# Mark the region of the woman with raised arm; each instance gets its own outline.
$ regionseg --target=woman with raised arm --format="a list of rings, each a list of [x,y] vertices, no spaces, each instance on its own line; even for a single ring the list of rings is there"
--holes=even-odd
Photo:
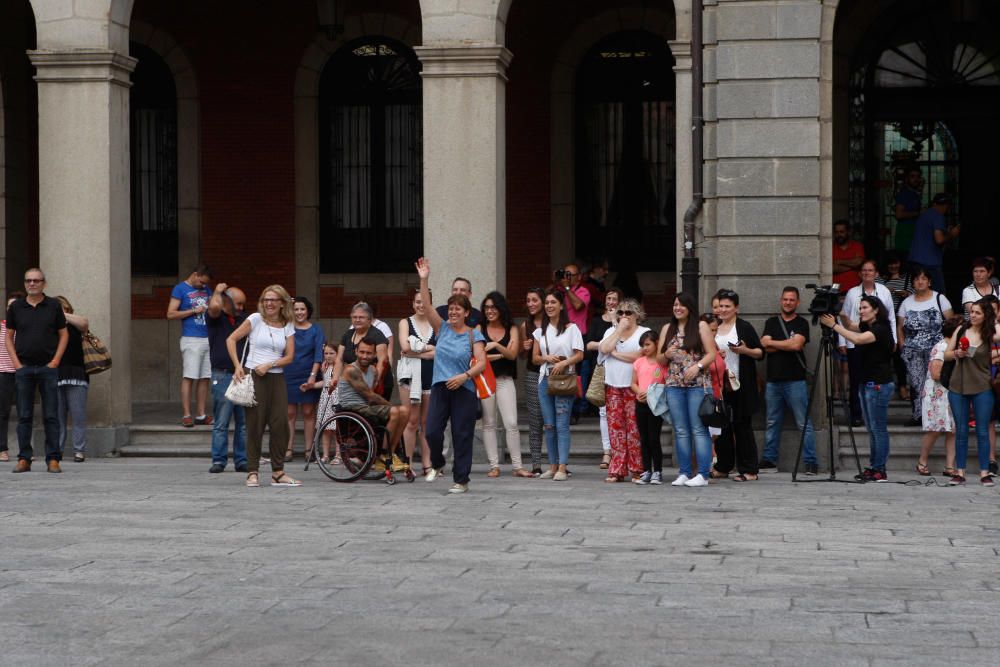
[[[860,397],[863,417],[870,433],[870,463],[860,476],[864,481],[887,482],[886,468],[890,447],[887,423],[889,402],[895,390],[892,357],[894,343],[888,309],[878,296],[865,295],[861,297],[858,311],[860,320],[859,331],[854,331],[837,322],[835,316],[827,314],[820,317],[821,324],[831,329],[859,349],[861,373],[860,382]]]
[[[285,460],[282,446],[289,438],[287,414],[288,397],[282,369],[292,363],[295,356],[295,329],[293,324],[292,299],[281,285],[270,285],[263,290],[258,302],[258,312],[251,314],[226,340],[227,349],[234,366],[234,381],[241,381],[250,370],[253,374],[255,406],[246,408],[248,473],[245,486],[259,487],[259,467],[264,429],[268,426],[271,444],[270,453],[272,472],[271,486],[300,486],[301,482],[292,478],[283,471]],[[237,355],[237,342],[249,336],[245,363]]]
[[[549,392],[549,379],[551,375],[572,373],[583,357],[583,337],[576,325],[570,322],[564,303],[563,291],[552,289],[546,295],[544,302],[545,320],[543,326],[534,332],[533,361],[540,366],[539,395],[542,410],[550,470],[542,474],[540,478],[561,481],[568,479],[567,467],[570,448],[570,420],[574,396],[554,395]]]
[[[712,463],[712,443],[707,430],[699,416],[699,409],[705,396],[712,391],[708,370],[716,358],[715,341],[707,323],[699,321],[694,297],[682,291],[675,297],[671,318],[663,328],[660,337],[660,350],[657,361],[668,368],[666,379],[667,399],[674,430],[675,451],[680,473],[671,484],[675,486],[707,487]],[[692,443],[698,467],[697,475],[692,469]]]
[[[541,455],[543,439],[543,421],[538,390],[540,366],[533,362],[532,355],[534,344],[534,332],[543,326],[544,319],[543,304],[545,296],[545,291],[537,287],[528,289],[526,300],[527,319],[520,325],[521,356],[525,358],[526,368],[523,385],[525,396],[525,403],[528,414],[528,434],[529,446],[532,462],[532,476],[537,477],[542,474],[541,463]]]
[[[503,421],[507,451],[511,455],[512,473],[515,477],[533,477],[522,465],[517,413],[516,379],[517,375],[517,357],[520,344],[518,327],[514,325],[512,314],[503,294],[493,290],[482,301],[480,309],[484,316],[479,326],[486,340],[485,349],[495,377],[497,386],[495,394],[482,400],[483,428],[483,439],[490,465],[489,477],[500,477],[500,461],[497,435],[500,429],[497,419],[498,410]]]
[[[473,378],[482,373],[486,364],[485,340],[477,329],[467,326],[466,321],[473,309],[467,297],[461,294],[453,294],[447,301],[447,321],[443,320],[433,307],[429,288],[430,262],[425,258],[421,258],[415,263],[420,282],[420,294],[430,325],[436,336],[434,367],[427,424],[427,438],[430,449],[432,466],[424,481],[433,482],[446,463],[443,453],[444,430],[450,419],[454,453],[453,484],[448,493],[457,494],[467,492],[472,463],[472,451],[477,409],[479,401]]]

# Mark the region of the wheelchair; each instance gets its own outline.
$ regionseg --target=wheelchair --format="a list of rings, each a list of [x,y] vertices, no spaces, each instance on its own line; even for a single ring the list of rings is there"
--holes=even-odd
[[[367,480],[382,480],[391,485],[396,483],[398,477],[393,470],[393,452],[388,452],[388,446],[382,447],[387,439],[387,431],[382,426],[374,426],[359,413],[336,406],[333,414],[318,427],[312,447],[312,455],[303,468],[307,470],[313,461],[331,481],[349,483],[363,478]],[[330,462],[322,461],[322,434],[329,429],[333,434]],[[406,481],[413,482],[415,478],[408,461],[404,461],[402,472]],[[374,467],[381,449],[385,454],[381,462],[385,470],[379,470]]]

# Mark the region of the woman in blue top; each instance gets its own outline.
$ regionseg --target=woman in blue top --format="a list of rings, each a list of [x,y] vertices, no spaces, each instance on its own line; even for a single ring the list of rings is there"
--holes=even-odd
[[[314,311],[312,303],[305,297],[297,296],[293,303],[295,350],[294,359],[284,372],[288,398],[287,416],[289,425],[289,438],[285,456],[286,463],[292,460],[296,418],[300,407],[303,416],[305,445],[305,460],[309,460],[315,433],[315,413],[320,394],[318,390],[312,388],[317,379],[323,356],[324,332],[310,321]]]
[[[444,429],[450,418],[454,453],[453,476],[454,483],[448,493],[467,493],[472,463],[473,439],[479,399],[472,379],[484,371],[486,364],[485,340],[480,331],[467,325],[466,321],[472,310],[471,302],[462,294],[453,294],[447,301],[448,320],[444,321],[433,306],[428,284],[430,269],[427,258],[420,258],[415,264],[420,281],[420,294],[430,324],[437,336],[429,412],[427,418],[427,439],[430,447],[432,468],[425,477],[426,482],[434,481],[446,463],[443,453]]]

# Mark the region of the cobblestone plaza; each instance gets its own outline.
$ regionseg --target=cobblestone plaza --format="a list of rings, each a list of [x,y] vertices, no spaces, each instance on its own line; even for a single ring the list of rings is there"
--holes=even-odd
[[[447,480],[388,486],[381,483],[334,484],[312,469],[300,489],[244,489],[242,474],[208,475],[201,460],[103,460],[68,465],[62,476],[37,472],[0,478],[0,605],[7,639],[0,665],[21,665],[476,664],[610,665],[721,664],[736,661],[757,665],[996,664],[999,566],[996,490],[876,484],[792,484],[788,475],[767,475],[755,484],[724,482],[700,490],[603,484],[597,467],[577,465],[570,482],[486,478],[477,465],[469,495],[446,496]]]

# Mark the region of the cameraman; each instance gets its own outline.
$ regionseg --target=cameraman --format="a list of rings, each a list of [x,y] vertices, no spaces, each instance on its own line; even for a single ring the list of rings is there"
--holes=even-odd
[[[877,265],[874,260],[866,259],[862,264],[859,273],[861,280],[860,284],[848,290],[840,317],[840,321],[845,328],[854,332],[859,331],[860,316],[859,309],[862,298],[866,296],[876,297],[881,301],[888,313],[894,313],[892,294],[886,286],[875,282],[878,277]],[[862,357],[851,341],[842,335],[839,343],[841,355],[846,354],[848,360],[850,412],[853,426],[862,426],[862,408],[859,392],[862,374]],[[895,346],[897,333],[895,327],[890,327],[894,346]]]
[[[866,295],[860,298],[858,331],[851,330],[838,323],[833,315],[827,314],[820,316],[820,324],[829,328],[854,345],[860,357],[860,380],[862,384],[862,411],[870,433],[870,464],[861,477],[866,481],[887,482],[886,467],[889,454],[889,437],[887,428],[888,406],[895,389],[892,357],[894,342],[888,309],[879,297]]]

